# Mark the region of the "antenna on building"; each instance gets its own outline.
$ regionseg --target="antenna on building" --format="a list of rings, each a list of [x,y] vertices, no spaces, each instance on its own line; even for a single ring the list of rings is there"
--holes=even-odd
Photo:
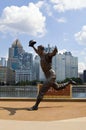
[[[48,52],[50,52],[50,44],[48,44]]]

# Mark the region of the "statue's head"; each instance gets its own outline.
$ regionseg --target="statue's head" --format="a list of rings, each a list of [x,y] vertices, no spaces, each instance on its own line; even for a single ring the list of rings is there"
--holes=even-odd
[[[41,56],[44,52],[44,46],[40,45],[39,47],[38,45],[38,52]]]
[[[40,45],[38,46],[38,50],[44,51],[44,46]]]

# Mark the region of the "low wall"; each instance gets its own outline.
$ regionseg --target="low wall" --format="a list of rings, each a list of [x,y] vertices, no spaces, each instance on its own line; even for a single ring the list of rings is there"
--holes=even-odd
[[[51,87],[45,95],[44,98],[44,99],[48,98],[46,99],[50,98],[48,99],[55,98],[53,99],[58,98],[72,98],[72,85],[69,85],[64,89],[56,91],[55,89]],[[39,91],[42,86],[42,84],[38,84],[38,93]]]
[[[41,86],[42,88],[42,84],[38,84],[37,86],[0,86],[0,99],[8,99],[9,97],[10,101],[12,99],[30,99],[28,100],[36,99],[38,93],[40,89]],[[44,97],[46,100],[46,98],[50,100],[51,99],[60,100],[58,99],[63,100],[77,100],[75,99],[83,100],[85,99],[86,101],[86,85],[70,85],[65,88],[65,89],[57,91],[52,88],[49,89],[49,90]]]

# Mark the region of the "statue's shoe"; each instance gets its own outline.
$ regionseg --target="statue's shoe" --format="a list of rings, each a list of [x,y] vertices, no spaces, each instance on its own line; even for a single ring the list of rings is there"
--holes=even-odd
[[[31,111],[38,110],[38,107],[34,106],[33,107],[26,109],[29,111]]]
[[[76,82],[71,79],[70,79],[69,83],[74,85],[78,84]]]

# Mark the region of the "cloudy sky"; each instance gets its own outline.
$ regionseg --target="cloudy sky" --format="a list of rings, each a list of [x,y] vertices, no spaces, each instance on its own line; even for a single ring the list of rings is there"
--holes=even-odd
[[[84,69],[86,69],[86,0],[0,0],[0,57],[8,57],[8,49],[16,39],[19,39],[23,47],[26,52],[33,52],[32,48],[29,48],[28,45],[29,40],[34,39],[37,41],[37,45],[41,44],[47,47],[48,43],[52,48],[56,45],[59,51],[60,52],[71,51],[73,56],[78,57],[79,67],[79,72],[83,72]]]

